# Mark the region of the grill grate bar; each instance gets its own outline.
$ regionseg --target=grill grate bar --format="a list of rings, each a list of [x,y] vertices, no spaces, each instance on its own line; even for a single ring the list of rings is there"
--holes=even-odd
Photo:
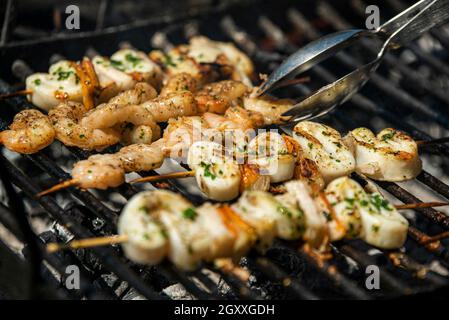
[[[134,287],[147,298],[152,299],[161,299],[161,296],[142,283],[139,277],[126,266],[125,264],[121,262],[112,249],[102,247],[104,248],[93,248],[92,251],[96,253],[102,260],[105,266],[120,277],[121,277]],[[51,197],[45,197],[38,200],[39,204],[50,213],[52,217],[73,233],[77,237],[82,238],[93,237],[92,233],[71,219],[57,203]],[[25,192],[25,193],[31,200],[39,190],[33,181],[28,178],[2,155],[0,155],[0,160],[3,161],[5,167],[9,172],[13,183]],[[82,215],[79,211],[78,213]]]

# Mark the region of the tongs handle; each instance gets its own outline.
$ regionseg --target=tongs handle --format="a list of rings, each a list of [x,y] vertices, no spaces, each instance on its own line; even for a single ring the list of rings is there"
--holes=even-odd
[[[397,47],[402,46],[413,40],[432,28],[440,25],[449,20],[449,0],[423,0],[418,2],[414,5],[383,24],[378,30],[379,34],[383,34],[388,38],[399,29],[413,19],[394,39],[391,44],[392,47]]]

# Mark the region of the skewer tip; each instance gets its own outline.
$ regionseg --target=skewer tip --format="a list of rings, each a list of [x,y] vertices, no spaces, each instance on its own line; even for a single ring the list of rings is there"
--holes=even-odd
[[[77,185],[79,182],[79,181],[75,179],[71,179],[62,182],[52,187],[37,194],[36,193],[36,198],[40,198],[41,197],[60,190],[63,189],[67,188],[71,186]]]

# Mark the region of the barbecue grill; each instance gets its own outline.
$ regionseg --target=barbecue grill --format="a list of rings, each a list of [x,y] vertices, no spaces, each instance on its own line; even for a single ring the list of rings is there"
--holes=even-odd
[[[445,240],[429,245],[420,245],[428,237],[449,229],[449,217],[443,210],[430,208],[417,209],[405,213],[410,222],[409,236],[403,250],[381,251],[358,240],[345,240],[332,244],[332,259],[323,261],[294,243],[278,241],[264,254],[252,252],[239,263],[250,277],[244,278],[234,271],[205,264],[196,272],[184,273],[166,261],[155,267],[138,266],[126,260],[118,246],[81,249],[50,254],[44,250],[47,242],[63,242],[72,239],[114,234],[117,218],[124,203],[141,189],[127,184],[107,191],[87,191],[71,188],[57,194],[36,199],[34,195],[52,185],[70,178],[68,171],[75,161],[87,158],[90,153],[55,142],[43,151],[30,155],[17,155],[4,150],[0,155],[0,172],[2,184],[2,200],[0,204],[0,298],[119,299],[145,298],[150,299],[315,299],[338,298],[371,299],[444,294],[449,287],[449,241]],[[191,8],[182,14],[167,14],[116,26],[99,24],[95,30],[49,34],[41,31],[19,28],[20,33],[14,33],[14,25],[7,14],[12,11],[12,1],[6,2],[6,17],[2,32],[0,93],[15,91],[32,70],[45,70],[50,62],[61,56],[76,60],[93,51],[109,55],[120,46],[129,45],[147,51],[154,47],[166,48],[186,41],[189,36],[200,34],[215,40],[232,41],[252,58],[259,73],[270,73],[286,56],[311,40],[333,31],[365,26],[365,9],[368,4],[361,0],[329,1],[248,1],[224,5],[218,1],[192,1]],[[331,114],[320,120],[343,132],[361,126],[376,128],[391,126],[407,132],[417,140],[427,140],[449,135],[448,90],[449,84],[449,31],[443,26],[430,32],[407,47],[386,55],[383,63],[363,90]],[[449,199],[449,178],[446,174],[449,162],[449,145],[435,144],[422,149],[424,169],[415,181],[405,183],[375,182],[388,197],[404,203]],[[299,98],[362,64],[365,57],[356,48],[344,52],[307,72],[312,81],[282,90],[278,94]],[[0,127],[5,130],[15,113],[32,106],[23,98],[18,97],[1,102]],[[165,184],[146,185],[142,188],[164,187],[180,193],[197,205],[206,200],[187,183],[173,180]],[[382,20],[386,20],[413,3],[405,0],[378,1]],[[80,288],[69,290],[64,284],[67,266],[73,265],[80,269]],[[371,265],[378,266],[380,271],[380,289],[370,289],[366,287],[367,269]],[[374,53],[377,45],[368,41],[360,44],[363,49]],[[107,1],[101,1],[97,19],[103,19]],[[110,2],[107,10],[115,10]],[[141,175],[157,174],[149,171]],[[115,146],[104,151],[114,151]]]

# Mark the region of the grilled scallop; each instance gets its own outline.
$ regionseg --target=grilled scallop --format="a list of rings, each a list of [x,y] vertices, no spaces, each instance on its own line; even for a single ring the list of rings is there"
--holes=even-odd
[[[329,202],[333,208],[334,216],[329,215],[329,224],[331,239],[338,240],[344,237],[353,238],[360,236],[362,229],[361,216],[358,204],[366,197],[366,194],[362,187],[355,181],[346,177],[342,177],[331,182],[325,189],[325,194]],[[331,208],[326,213],[331,214]]]
[[[357,165],[355,170],[359,173],[376,180],[387,181],[402,181],[415,178],[420,172],[422,168],[422,164],[418,154],[418,148],[416,142],[409,136],[404,133],[391,128],[387,128],[378,133],[377,136],[370,130],[366,128],[357,128],[349,133],[345,138],[345,142],[352,150],[355,156]]]
[[[195,170],[195,175],[197,183],[201,191],[207,195],[211,199],[219,201],[228,201],[237,197],[240,193],[241,173],[238,165],[231,159],[222,158],[221,161],[217,161],[201,162]]]
[[[208,251],[205,260],[211,260],[222,257],[230,257],[234,256],[234,245],[236,238],[235,231],[230,225],[226,224],[226,218],[223,218],[218,205],[214,205],[209,203],[206,203],[195,209],[198,215],[197,219],[197,223],[201,225],[207,232],[205,239],[207,242]]]
[[[355,170],[356,163],[353,155],[350,150],[343,142],[340,134],[334,129],[325,125],[308,121],[304,121],[297,124],[293,130],[293,136],[301,145],[306,157],[314,161],[317,165],[323,177],[325,183],[328,183],[334,179],[343,176],[347,176]]]
[[[102,87],[107,89],[111,93],[108,95],[113,96],[119,92],[127,90],[132,89],[136,82],[133,77],[122,70],[116,68],[116,63],[112,61],[106,57],[99,56],[95,56],[92,60],[93,65],[99,81]]]
[[[29,101],[38,107],[45,110],[49,110],[53,108],[63,101],[68,100],[78,102],[82,102],[82,93],[80,81],[76,73],[75,69],[71,66],[71,62],[66,60],[62,60],[50,66],[48,73],[35,73],[26,78],[26,90],[32,90],[33,93],[28,96]]]
[[[119,235],[128,235],[128,241],[122,245],[125,255],[131,260],[137,263],[150,265],[154,265],[160,262],[168,254],[169,246],[168,233],[158,218],[161,215],[165,213],[164,202],[160,201],[162,197],[155,197],[155,192],[151,191],[139,193],[129,200],[127,204],[124,208],[118,222],[118,229]]]
[[[128,90],[134,86],[136,82],[146,82],[156,87],[159,86],[161,75],[161,71],[158,65],[151,61],[145,53],[131,49],[121,49],[115,53],[108,59],[104,57],[97,56],[93,58],[93,64],[96,72],[103,87],[104,87],[113,83],[117,86],[118,91]]]
[[[218,143],[210,141],[198,141],[193,143],[189,149],[187,159],[187,163],[189,167],[193,170],[199,167],[201,163],[205,163],[213,161],[213,159],[220,160],[224,155],[224,149],[222,145]]]
[[[248,163],[258,165],[261,170],[261,174],[269,176],[272,183],[275,183],[289,180],[293,177],[295,169],[296,160],[294,156],[288,152],[287,146],[282,136],[275,132],[262,132],[251,140],[248,145]]]
[[[245,191],[236,203],[232,207],[239,215],[240,217],[254,228],[257,234],[259,247],[261,249],[265,249],[272,243],[274,238],[277,236],[276,221],[273,216],[273,214],[276,210],[278,203],[273,197],[265,192],[259,191]]]
[[[401,247],[404,243],[406,239],[408,228],[408,221],[398,213],[396,209],[385,199],[378,193],[367,194],[357,182],[346,177],[343,177],[332,182],[326,189],[326,194],[330,201],[337,201],[332,203],[335,211],[340,220],[346,227],[348,236],[358,236],[369,244],[384,249],[393,249]]]

